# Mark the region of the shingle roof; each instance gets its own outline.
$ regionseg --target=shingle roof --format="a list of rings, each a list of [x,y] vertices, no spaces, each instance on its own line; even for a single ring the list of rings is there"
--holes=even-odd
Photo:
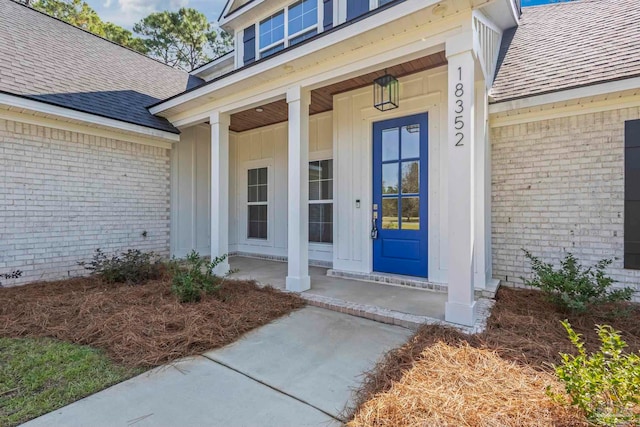
[[[145,107],[202,83],[202,80],[65,23],[10,0],[0,0],[0,91],[131,123],[176,133],[178,132],[166,119],[154,116]]]
[[[519,27],[504,35],[499,67],[491,94],[495,102],[499,102],[620,79],[640,76],[640,9],[638,0],[576,0],[576,1],[524,8]]]

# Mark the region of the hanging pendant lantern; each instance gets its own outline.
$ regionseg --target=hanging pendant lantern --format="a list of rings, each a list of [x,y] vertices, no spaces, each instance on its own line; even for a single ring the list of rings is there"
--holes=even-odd
[[[385,111],[397,108],[399,107],[399,84],[397,79],[385,71],[385,75],[374,80],[374,107],[381,111]]]

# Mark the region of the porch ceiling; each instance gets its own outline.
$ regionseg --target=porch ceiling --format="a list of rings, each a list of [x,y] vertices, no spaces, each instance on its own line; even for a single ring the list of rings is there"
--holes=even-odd
[[[262,106],[263,112],[258,112],[254,109],[247,110],[231,115],[230,130],[237,132],[241,132],[273,124],[288,121],[288,108],[285,100],[279,100]],[[371,85],[374,79],[385,74],[385,69],[369,73],[311,91],[310,115],[333,110],[333,95]],[[401,77],[447,64],[445,52],[439,52],[434,54],[396,65],[386,69],[391,74],[397,77]]]

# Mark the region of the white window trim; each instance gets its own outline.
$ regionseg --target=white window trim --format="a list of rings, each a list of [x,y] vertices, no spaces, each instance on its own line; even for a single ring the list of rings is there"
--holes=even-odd
[[[256,60],[263,58],[263,53],[281,44],[284,44],[283,51],[292,45],[290,45],[291,40],[315,29],[317,34],[321,33],[325,27],[322,24],[324,20],[324,9],[323,0],[316,0],[317,4],[317,21],[315,25],[306,28],[292,35],[288,35],[288,18],[290,6],[298,2],[300,0],[296,0],[285,7],[272,13],[266,18],[259,20],[255,23],[256,33],[255,37],[256,51]],[[284,11],[284,37],[281,39],[263,48],[260,48],[260,24],[267,19],[269,19],[282,11]]]
[[[335,188],[336,190],[335,181],[335,163],[333,158],[333,154],[331,150],[324,150],[309,155],[309,163],[327,160],[332,160],[334,169],[331,180],[333,185],[332,192],[333,196],[332,199],[320,200],[313,200],[309,199],[309,204],[327,204],[331,203],[334,211],[332,217],[335,218]],[[333,242],[330,243],[326,242],[317,242],[309,240],[309,245],[312,245],[316,247],[316,250],[320,250],[329,247],[333,247]],[[332,236],[332,240],[336,241],[335,240],[335,236]],[[332,226],[336,222],[332,220]]]
[[[258,246],[273,246],[274,226],[274,191],[274,169],[271,159],[263,159],[244,162],[242,166],[239,170],[241,174],[240,184],[242,185],[242,191],[239,202],[243,212],[240,219],[243,221],[243,225],[238,227],[240,234],[239,244]],[[248,202],[248,171],[252,169],[266,168],[267,168],[267,221],[267,239],[253,238],[248,236],[248,205],[265,204],[264,202]]]

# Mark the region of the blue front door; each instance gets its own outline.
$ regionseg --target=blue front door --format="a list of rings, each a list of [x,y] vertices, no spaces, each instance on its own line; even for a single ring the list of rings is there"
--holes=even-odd
[[[374,123],[373,128],[373,225],[377,232],[373,231],[373,266],[375,271],[422,277],[428,277],[428,232],[427,228],[428,190],[428,117],[425,113],[416,115]]]

